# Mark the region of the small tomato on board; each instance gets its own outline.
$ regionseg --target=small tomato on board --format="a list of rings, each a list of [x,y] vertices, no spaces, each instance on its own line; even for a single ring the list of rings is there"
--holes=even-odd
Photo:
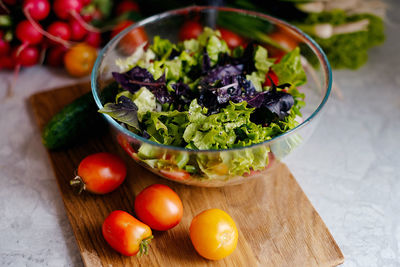
[[[83,43],[79,43],[79,44],[72,46],[66,53],[64,57],[64,64],[69,74],[76,77],[80,77],[85,76],[91,73],[94,64],[97,56],[97,50],[93,47],[87,44]]]
[[[105,220],[102,226],[102,232],[105,239],[111,247],[120,253],[126,256],[132,256],[136,255],[140,256],[144,254],[148,254],[148,247],[149,243],[153,237],[150,227],[141,222],[128,213],[120,210],[112,211]]]
[[[164,231],[173,228],[181,221],[183,213],[183,207],[181,199],[179,197],[172,189],[165,185],[159,184],[153,184],[141,191],[136,197],[134,205],[135,207],[135,212],[138,218],[155,230]]]
[[[190,238],[195,249],[202,257],[212,260],[219,260],[231,254],[236,249],[238,238],[238,231],[232,218],[225,212],[219,209],[210,209],[202,212],[193,218],[190,227]]]
[[[127,170],[124,162],[118,157],[112,154],[103,152],[90,155],[83,159],[80,163],[77,172],[78,175],[69,183],[74,186],[79,186],[79,192],[85,190],[97,194],[105,194],[114,190],[122,184],[126,176]]]

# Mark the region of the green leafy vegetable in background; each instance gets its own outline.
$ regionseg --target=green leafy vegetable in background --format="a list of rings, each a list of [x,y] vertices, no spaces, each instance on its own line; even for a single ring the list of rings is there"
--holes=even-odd
[[[317,13],[310,14],[304,22],[301,23],[312,25],[324,23],[329,23],[335,26],[362,20],[366,18],[369,22],[366,31],[358,31],[351,33],[333,35],[331,38],[321,38],[317,36],[312,32],[308,32],[321,46],[325,52],[333,68],[339,69],[343,68],[356,69],[360,67],[366,63],[368,59],[368,50],[371,48],[384,42],[385,38],[384,33],[384,27],[383,20],[376,16],[369,14],[360,14],[348,16],[344,11],[337,10],[329,12]]]

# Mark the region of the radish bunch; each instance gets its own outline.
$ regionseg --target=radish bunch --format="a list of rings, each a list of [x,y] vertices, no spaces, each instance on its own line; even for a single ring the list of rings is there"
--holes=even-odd
[[[92,0],[0,0],[0,69],[15,69],[16,75],[19,71],[20,67],[27,67],[42,63],[52,66],[64,66],[64,54],[72,47],[80,43],[84,43],[95,48],[101,47],[104,38],[108,39],[110,35],[103,29],[92,26],[93,21],[104,23],[112,10],[113,1],[109,0],[104,1]],[[123,0],[113,9],[118,16],[126,12],[138,11],[137,4],[130,0]],[[113,30],[108,27],[107,31]]]

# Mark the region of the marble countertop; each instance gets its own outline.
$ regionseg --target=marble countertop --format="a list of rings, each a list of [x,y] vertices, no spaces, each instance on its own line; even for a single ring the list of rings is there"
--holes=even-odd
[[[400,4],[393,0],[390,8],[386,44],[371,50],[369,63],[358,71],[335,71],[334,79],[343,92],[343,99],[334,96],[329,100],[326,111],[310,141],[292,158],[285,161],[325,222],[345,255],[345,266],[400,266],[400,51],[400,19],[396,17],[400,10]],[[54,71],[39,66],[22,71],[14,89],[14,96],[4,100],[7,83],[11,81],[12,74],[0,72],[0,181],[0,266],[82,266],[79,252],[44,148],[41,143],[39,131],[34,123],[27,100],[30,95],[41,90],[79,82],[68,77],[61,71]]]

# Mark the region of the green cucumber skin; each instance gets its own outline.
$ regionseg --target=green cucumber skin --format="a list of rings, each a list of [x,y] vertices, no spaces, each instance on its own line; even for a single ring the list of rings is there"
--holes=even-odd
[[[102,117],[98,112],[98,109],[91,92],[89,92],[78,98],[66,106],[50,120],[44,128],[42,134],[42,141],[46,148],[53,150],[68,147],[85,140],[89,137],[94,135],[105,128],[106,124]],[[115,83],[112,83],[103,90],[102,99],[107,100],[111,99],[115,94],[117,87]]]

